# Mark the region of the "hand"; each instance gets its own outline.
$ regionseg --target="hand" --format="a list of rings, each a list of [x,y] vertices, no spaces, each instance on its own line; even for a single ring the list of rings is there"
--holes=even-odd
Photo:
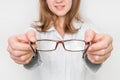
[[[87,42],[91,42],[90,48],[89,46],[87,53],[86,51],[86,54],[87,56],[90,61],[94,64],[100,64],[104,62],[110,55],[113,48],[112,43],[112,37],[106,34],[98,34],[91,30],[87,30],[85,34],[85,41]]]
[[[31,29],[32,30],[30,30],[26,33],[24,34],[14,35],[10,37],[9,36],[8,43],[8,48],[7,49],[10,54],[11,57],[16,63],[21,64],[28,64],[31,60],[34,55],[34,53],[33,53],[29,44],[30,40],[32,42],[36,42],[36,35],[35,31]],[[32,46],[35,48],[36,48],[36,45]]]

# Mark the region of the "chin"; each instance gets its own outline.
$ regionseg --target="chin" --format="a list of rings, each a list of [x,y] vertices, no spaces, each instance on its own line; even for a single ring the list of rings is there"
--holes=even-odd
[[[62,14],[58,13],[60,14],[56,14],[57,16],[62,17],[66,15],[67,14]]]

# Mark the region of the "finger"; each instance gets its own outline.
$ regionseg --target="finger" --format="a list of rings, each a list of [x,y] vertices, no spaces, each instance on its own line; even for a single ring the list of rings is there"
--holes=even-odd
[[[112,38],[109,37],[109,36],[101,34],[97,34],[95,38],[94,39],[94,43],[91,43],[93,44],[89,47],[88,51],[95,51],[99,50],[106,49],[112,44]]]
[[[105,61],[101,60],[101,56],[97,56],[89,55],[88,58],[91,63],[96,64],[100,64]]]
[[[13,35],[15,36],[11,36],[8,40],[8,46],[10,47],[14,50],[30,50],[31,49],[27,40],[25,36],[23,35]],[[20,37],[21,37],[21,38],[20,39]]]
[[[26,35],[29,40],[29,41],[34,42],[36,42],[37,38],[36,40],[36,32],[34,30],[30,29],[26,34]]]
[[[28,54],[23,56],[17,57],[13,55],[10,55],[10,56],[16,63],[21,64],[25,64],[29,63],[33,56],[33,55]]]
[[[30,56],[29,55],[28,59],[27,59],[21,63],[24,64],[28,64],[32,59],[34,54]]]
[[[29,41],[29,40],[25,34],[19,34],[17,35],[16,36],[16,40],[20,41],[18,42],[28,43]]]
[[[113,48],[111,44],[107,49],[104,49],[91,51],[88,50],[86,54],[89,54],[99,56],[103,56],[107,54],[112,53],[110,52],[114,49]]]
[[[92,42],[92,41],[96,35],[96,33],[92,30],[90,29],[86,31],[85,34],[85,41],[88,42]]]
[[[33,56],[31,54],[30,58],[29,58],[22,64],[27,64],[32,60]]]
[[[24,55],[20,57],[20,59],[21,61],[27,63],[25,62],[32,58],[34,54],[33,53],[29,53],[29,54]]]
[[[13,50],[24,51],[32,50],[31,49],[31,48],[29,44],[30,43],[22,43],[16,42],[18,43],[14,43],[11,45],[10,46]]]
[[[110,35],[106,34],[96,34],[95,39],[94,37],[94,42],[98,42],[103,40],[104,41],[110,43],[112,43],[112,37]]]
[[[109,54],[104,55],[106,56],[102,56],[90,55],[87,56],[90,61],[95,64],[100,64],[104,62],[105,60],[106,62],[106,59],[111,55]]]
[[[105,49],[110,46],[108,45],[110,44],[103,42],[99,42],[91,44],[88,50],[88,51],[92,51],[91,52],[100,50]]]
[[[28,54],[32,52],[33,52],[31,48],[31,50],[16,50],[12,49],[9,45],[7,49],[7,50],[10,54],[15,56],[18,57]]]
[[[15,57],[14,55],[10,55],[10,56],[14,62],[16,62],[17,64],[21,64],[24,63],[19,60],[19,57]]]
[[[24,51],[13,50],[9,45],[7,49],[7,50],[10,54],[11,55],[18,57],[26,54],[26,52]]]

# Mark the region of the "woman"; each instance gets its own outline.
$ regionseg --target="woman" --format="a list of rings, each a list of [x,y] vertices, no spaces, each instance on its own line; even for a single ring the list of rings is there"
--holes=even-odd
[[[88,69],[93,72],[96,72],[104,61],[110,56],[112,49],[112,39],[109,35],[105,34],[99,34],[89,28],[90,26],[80,18],[79,13],[80,0],[40,0],[40,19],[39,21],[35,23],[34,28],[29,30],[25,33],[11,36],[8,40],[8,53],[9,51],[11,57],[16,63],[20,64],[24,64],[25,67],[29,69],[30,68],[34,68],[35,66],[39,66],[40,70],[40,80],[84,80],[85,78],[85,73],[86,69]],[[85,49],[81,49],[80,47],[83,43],[87,43],[83,45]],[[80,44],[76,43],[80,41]],[[68,44],[65,42],[69,42]]]

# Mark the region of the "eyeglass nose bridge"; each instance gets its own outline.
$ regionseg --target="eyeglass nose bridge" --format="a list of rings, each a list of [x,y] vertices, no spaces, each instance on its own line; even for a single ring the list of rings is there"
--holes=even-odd
[[[58,45],[58,44],[62,44],[64,49],[65,49],[64,42],[65,41],[57,41],[55,48],[56,49]]]

